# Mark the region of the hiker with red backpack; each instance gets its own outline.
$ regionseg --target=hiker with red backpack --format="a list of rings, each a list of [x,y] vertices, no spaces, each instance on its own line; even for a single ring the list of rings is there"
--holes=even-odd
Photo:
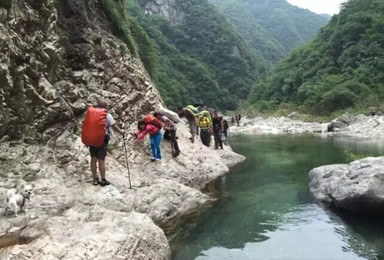
[[[93,178],[93,185],[98,185],[105,186],[111,184],[106,179],[105,158],[107,153],[107,149],[108,143],[110,139],[110,128],[124,136],[125,132],[115,125],[115,121],[111,114],[107,112],[108,106],[107,102],[99,99],[97,107],[90,107],[88,108],[82,128],[82,141],[85,145],[89,146],[91,161],[90,166]],[[97,173],[97,164],[98,162],[101,180],[99,180]]]
[[[146,115],[143,120],[138,121],[138,130],[134,133],[137,137],[136,141],[140,141],[144,139],[144,138],[148,133],[150,136],[150,144],[152,153],[152,157],[151,161],[160,161],[162,157],[161,154],[160,144],[162,139],[161,129],[163,125],[159,120],[152,115]]]

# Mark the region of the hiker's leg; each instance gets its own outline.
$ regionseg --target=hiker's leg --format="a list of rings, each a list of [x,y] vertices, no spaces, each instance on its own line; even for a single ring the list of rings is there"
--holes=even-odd
[[[205,146],[204,135],[205,137],[204,132],[203,130],[202,130],[200,130],[200,137],[201,141]]]
[[[219,136],[218,140],[220,148],[223,149],[223,142],[221,138],[221,136]]]
[[[104,179],[105,179],[106,172],[105,165],[105,159],[98,159],[99,169],[102,181]]]
[[[96,147],[90,146],[89,149],[90,155],[91,157],[90,166],[93,178],[97,178],[97,161],[98,149]]]
[[[208,148],[210,145],[211,139],[211,135],[208,131],[207,144],[208,142]]]
[[[164,135],[164,140],[172,140],[172,138],[170,136],[170,130],[165,130]]]
[[[90,167],[91,169],[92,175],[94,179],[98,178],[97,175],[97,157],[95,156],[93,157],[91,157]]]
[[[197,125],[195,123],[191,123],[191,130],[192,138],[193,142],[194,142],[196,135]]]
[[[162,138],[160,131],[155,137],[155,152],[156,156],[155,157],[156,159],[160,159],[162,158],[161,153],[160,145]]]
[[[218,149],[219,143],[219,133],[218,132],[214,132],[214,143],[215,149]]]
[[[105,166],[105,158],[107,154],[107,148],[108,144],[106,143],[104,143],[103,146],[98,148],[98,152],[97,156],[99,167],[99,171],[101,176],[101,180],[105,179],[105,175],[106,171]]]
[[[174,129],[170,131],[171,137],[172,143],[173,141],[174,148],[176,153],[179,153],[180,152],[177,140],[176,134],[176,130]]]
[[[156,158],[155,145],[155,138],[154,136],[150,136],[150,145],[153,159],[154,158]]]
[[[200,130],[200,135],[202,143],[206,146],[209,146],[207,140],[208,142],[208,132],[205,130]]]

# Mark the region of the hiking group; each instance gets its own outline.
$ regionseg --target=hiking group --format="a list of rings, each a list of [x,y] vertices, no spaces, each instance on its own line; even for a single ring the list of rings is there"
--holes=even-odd
[[[106,179],[105,158],[107,153],[108,143],[111,135],[110,128],[122,135],[124,139],[125,132],[116,125],[113,117],[108,111],[108,103],[99,99],[97,107],[89,107],[84,120],[82,128],[82,141],[89,149],[91,159],[90,166],[94,185],[98,185],[105,186],[111,184]],[[212,114],[205,108],[203,103],[178,108],[178,115],[187,119],[189,128],[191,135],[190,141],[194,143],[197,136],[200,136],[200,140],[205,146],[209,147],[211,142],[211,135],[214,135],[214,149],[223,148],[223,144],[226,145],[227,133],[229,126],[226,120],[215,110]],[[170,141],[172,150],[172,156],[177,157],[180,153],[176,135],[178,119],[171,115],[172,113],[162,112],[164,113],[156,112],[155,113],[144,116],[143,119],[138,121],[137,129],[134,134],[137,142],[143,140],[147,134],[149,134],[152,156],[151,161],[161,161],[162,157],[161,148],[161,142],[163,138]],[[100,179],[97,174],[97,164],[100,172]],[[236,113],[237,123],[241,119]],[[128,168],[128,160],[126,154],[127,166]],[[124,140],[124,146],[126,151],[125,140]],[[164,134],[162,135],[162,129],[164,129]]]

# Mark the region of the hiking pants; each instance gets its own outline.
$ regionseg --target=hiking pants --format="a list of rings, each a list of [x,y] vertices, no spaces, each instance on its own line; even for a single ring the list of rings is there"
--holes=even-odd
[[[161,153],[160,144],[162,139],[162,135],[160,130],[157,134],[153,135],[150,136],[150,141],[151,149],[153,157],[153,158],[157,159],[161,159]]]
[[[169,129],[171,130],[166,130],[164,133],[164,139],[167,139],[171,141],[172,150],[173,154],[174,157],[178,156],[180,152],[179,147],[177,141],[176,133],[176,129]]]
[[[221,137],[221,131],[214,131],[214,137],[215,145],[215,149],[218,149],[219,145],[221,149],[223,149],[223,145]]]
[[[208,130],[206,129],[201,129],[200,132],[200,138],[203,144],[208,147],[210,146],[211,136]]]

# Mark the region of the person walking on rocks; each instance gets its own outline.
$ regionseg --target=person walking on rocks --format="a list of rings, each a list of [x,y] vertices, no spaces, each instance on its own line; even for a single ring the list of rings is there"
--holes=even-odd
[[[99,100],[97,108],[93,107],[89,108],[83,124],[82,135],[83,143],[89,146],[89,150],[91,158],[90,166],[93,178],[93,185],[98,185],[105,186],[111,184],[106,179],[106,173],[105,160],[107,153],[107,149],[110,138],[110,128],[111,128],[118,133],[124,136],[125,132],[116,125],[114,119],[111,114],[107,112],[108,106],[107,102],[103,100]],[[99,180],[97,173],[97,165],[98,163],[101,180]],[[96,135],[100,132],[102,133],[100,135]]]
[[[138,130],[134,133],[137,137],[136,141],[140,141],[144,139],[144,138],[148,133],[150,136],[150,143],[152,155],[153,156],[151,160],[152,161],[161,161],[162,158],[160,144],[161,144],[162,136],[161,132],[162,124],[159,120],[152,115],[148,115],[142,120],[138,121]]]
[[[200,129],[200,137],[202,142],[205,146],[209,147],[210,145],[212,130],[212,120],[208,111],[202,111],[199,116],[198,119],[198,125]]]
[[[181,117],[185,117],[188,121],[191,135],[192,135],[190,139],[193,144],[194,142],[197,130],[197,120],[196,115],[199,112],[195,113],[189,106],[185,107],[186,108],[180,107],[178,108],[179,116]]]
[[[167,139],[171,141],[172,151],[172,153],[173,157],[177,157],[180,153],[179,147],[178,145],[176,133],[177,127],[174,121],[167,117],[159,113],[155,112],[153,115],[158,119],[164,124],[164,131],[165,129],[163,136],[165,141]]]
[[[227,145],[227,137],[229,126],[227,120],[225,119],[221,116],[220,115],[220,119],[222,122],[223,126],[222,141],[224,145]]]
[[[212,120],[213,129],[214,141],[215,149],[218,149],[219,145],[221,149],[223,149],[223,145],[221,137],[221,133],[225,132],[224,131],[223,121],[221,120],[220,119],[217,109],[216,111],[215,109]]]
[[[235,121],[237,126],[239,127],[240,116],[237,112],[234,117]]]

